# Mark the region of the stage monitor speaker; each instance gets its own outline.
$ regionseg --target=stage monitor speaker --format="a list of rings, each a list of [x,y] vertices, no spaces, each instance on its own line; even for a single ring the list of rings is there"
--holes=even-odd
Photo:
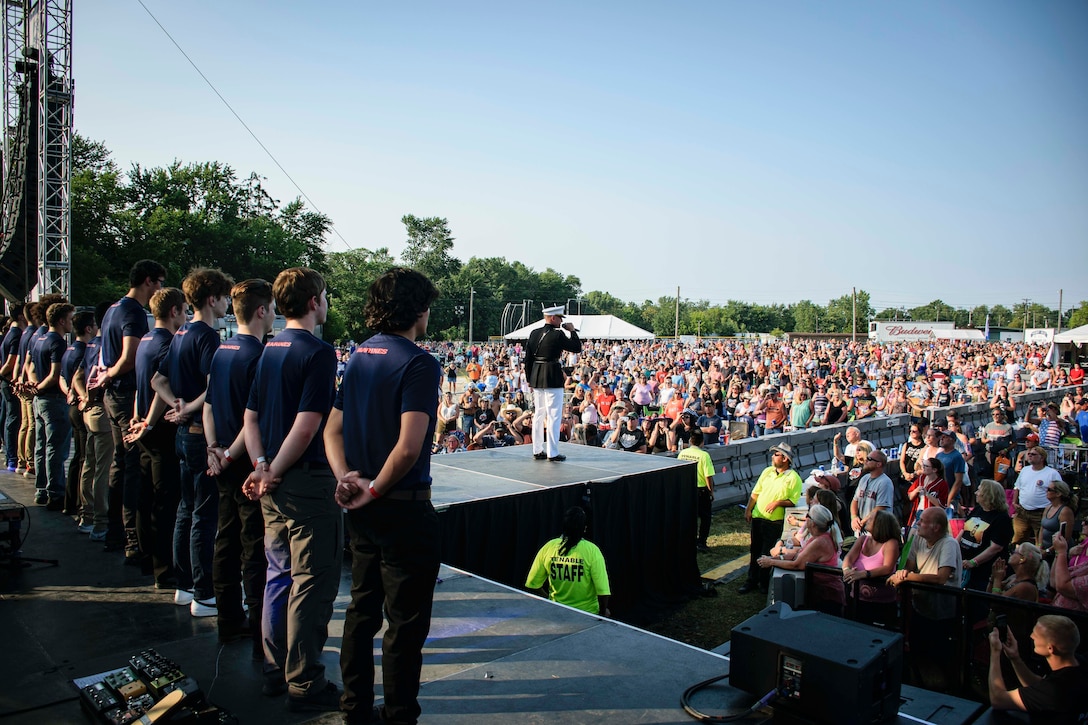
[[[836,723],[842,725],[879,723],[896,719],[899,706],[902,677],[903,641],[899,634],[812,611],[794,611],[787,605],[778,602],[735,627],[730,640],[730,685],[761,697],[774,689],[779,691],[774,705],[776,722]]]

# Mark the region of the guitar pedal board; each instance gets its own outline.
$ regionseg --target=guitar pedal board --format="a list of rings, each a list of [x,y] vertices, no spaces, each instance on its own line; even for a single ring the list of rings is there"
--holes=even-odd
[[[130,657],[128,666],[94,678],[94,682],[79,689],[81,709],[96,722],[108,725],[129,725],[133,723],[193,723],[199,725],[216,725],[233,720],[228,714],[207,703],[196,681],[184,673],[176,663],[152,649],[145,649]]]

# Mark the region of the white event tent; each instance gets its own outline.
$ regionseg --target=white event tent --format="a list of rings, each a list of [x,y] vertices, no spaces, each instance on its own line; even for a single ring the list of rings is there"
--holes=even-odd
[[[654,334],[616,317],[611,315],[569,315],[564,318],[564,322],[571,322],[577,330],[580,338],[592,340],[654,340]],[[543,326],[544,322],[542,318],[534,323],[511,332],[504,336],[506,340],[526,340],[534,329]]]

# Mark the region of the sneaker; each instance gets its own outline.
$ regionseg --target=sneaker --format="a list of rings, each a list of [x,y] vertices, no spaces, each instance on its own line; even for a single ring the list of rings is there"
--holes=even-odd
[[[176,589],[174,595],[174,603],[179,606],[188,606],[193,602],[194,598],[193,592],[188,590]]]
[[[18,475],[22,475],[24,474],[26,469],[20,466],[16,467],[15,472]]]
[[[39,489],[35,494],[34,503],[38,505],[45,505],[49,503],[49,499],[47,491],[43,489]]]
[[[102,530],[100,531],[92,531],[89,536],[89,540],[92,542],[104,542],[107,537],[107,530]]]
[[[23,473],[24,478],[34,477],[36,474],[34,469],[28,467]]]
[[[17,466],[13,465],[8,465],[7,467],[7,471],[12,473],[16,473],[19,471],[18,470]]]
[[[206,617],[213,617],[218,615],[215,597],[203,601],[194,599],[190,604],[190,612],[191,616],[199,618]]]
[[[77,531],[82,534],[89,534],[93,533],[94,529],[93,524],[84,524],[77,526]]]
[[[49,499],[46,505],[46,510],[51,511],[55,511],[59,512],[63,510],[64,502],[62,498],[58,497],[54,497]]]
[[[289,696],[287,702],[287,710],[295,712],[313,711],[317,712],[326,711],[339,711],[341,692],[332,682],[327,682],[324,688],[301,697]]]

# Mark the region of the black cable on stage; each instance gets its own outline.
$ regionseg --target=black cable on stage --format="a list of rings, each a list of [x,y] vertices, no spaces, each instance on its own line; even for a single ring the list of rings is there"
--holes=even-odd
[[[730,715],[709,715],[696,710],[690,703],[690,698],[698,691],[710,685],[729,678],[728,674],[709,679],[698,683],[685,690],[681,698],[681,704],[686,713],[697,721],[711,723],[723,723],[732,722],[751,715],[774,701],[778,694],[778,689],[773,689],[743,712]]]

